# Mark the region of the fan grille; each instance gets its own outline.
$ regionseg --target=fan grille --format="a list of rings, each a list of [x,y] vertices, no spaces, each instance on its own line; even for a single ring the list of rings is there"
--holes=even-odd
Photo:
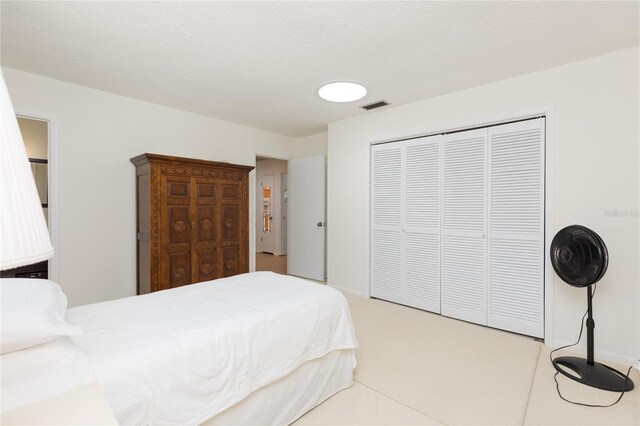
[[[577,225],[571,225],[560,230],[553,239],[551,246],[551,263],[556,273],[562,280],[575,287],[585,287],[593,284],[600,280],[606,271],[608,264],[608,252],[606,246],[597,233],[583,226]]]

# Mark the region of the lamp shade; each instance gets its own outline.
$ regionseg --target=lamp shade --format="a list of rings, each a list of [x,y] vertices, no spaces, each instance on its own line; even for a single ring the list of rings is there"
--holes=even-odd
[[[0,73],[1,77],[0,92],[0,227],[0,270],[10,269],[39,262],[48,259],[53,256],[54,251],[52,245],[29,162],[16,117],[4,80],[4,75]]]

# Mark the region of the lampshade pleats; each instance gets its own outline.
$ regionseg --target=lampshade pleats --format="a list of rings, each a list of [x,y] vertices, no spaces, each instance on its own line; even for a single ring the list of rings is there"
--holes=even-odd
[[[0,87],[0,224],[0,270],[4,270],[35,263],[51,258],[54,252],[27,155],[13,107],[2,75]]]

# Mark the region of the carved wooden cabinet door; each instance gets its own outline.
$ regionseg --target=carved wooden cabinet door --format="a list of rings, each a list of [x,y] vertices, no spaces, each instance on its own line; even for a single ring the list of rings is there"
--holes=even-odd
[[[144,154],[130,159],[136,166],[137,191],[138,279],[138,294],[146,293],[248,272],[248,174],[253,167],[149,154]]]
[[[192,250],[191,233],[191,215],[192,185],[189,178],[168,176],[163,176],[161,186],[166,196],[162,205],[163,228],[167,231],[162,236],[163,253],[165,258],[163,263],[164,267],[162,273],[163,277],[162,281],[168,283],[168,287],[172,288],[192,283],[192,276],[191,254]]]
[[[218,199],[217,192],[217,185],[214,179],[208,178],[194,178],[194,203],[193,210],[194,214],[193,229],[194,233],[193,238],[193,273],[192,282],[199,282],[211,280],[219,277],[220,273],[215,266],[219,264],[217,260],[217,244],[219,232],[216,229],[216,225],[219,206],[217,204]]]
[[[241,232],[240,225],[242,221],[241,214],[242,207],[240,186],[238,182],[233,182],[227,181],[221,183],[221,200],[220,205],[221,209],[220,218],[220,225],[222,260],[222,276],[226,277],[234,275],[245,269],[241,257]]]

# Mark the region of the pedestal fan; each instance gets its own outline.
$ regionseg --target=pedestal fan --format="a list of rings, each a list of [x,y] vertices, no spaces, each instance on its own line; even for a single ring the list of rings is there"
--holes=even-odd
[[[552,242],[550,252],[552,266],[559,277],[568,284],[575,287],[587,287],[587,358],[568,356],[556,357],[552,362],[556,370],[567,377],[583,384],[605,390],[624,392],[632,390],[634,386],[633,382],[625,375],[619,371],[608,366],[594,361],[594,333],[595,323],[593,319],[592,304],[593,291],[591,286],[601,279],[607,270],[608,262],[608,251],[602,239],[593,231],[583,226],[573,225],[564,228],[557,233]]]

